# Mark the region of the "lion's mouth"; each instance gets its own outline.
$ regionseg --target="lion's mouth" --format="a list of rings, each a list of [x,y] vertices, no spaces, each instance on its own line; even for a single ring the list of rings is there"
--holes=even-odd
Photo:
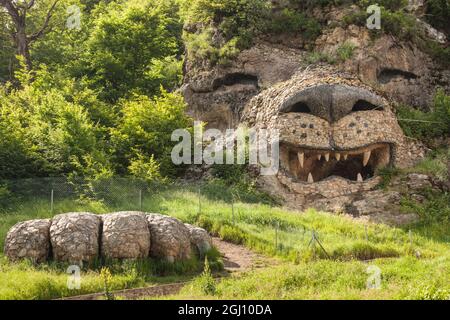
[[[281,143],[281,154],[282,165],[288,172],[291,176],[299,181],[311,183],[317,182],[332,177],[341,177],[352,181],[363,182],[375,176],[377,169],[389,165],[391,161],[391,145],[387,143],[377,143],[359,148],[344,150],[337,150],[315,149],[302,147],[298,147],[285,143]]]

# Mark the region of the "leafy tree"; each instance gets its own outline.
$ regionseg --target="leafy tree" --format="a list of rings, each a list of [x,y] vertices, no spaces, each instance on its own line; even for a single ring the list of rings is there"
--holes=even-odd
[[[53,0],[51,4],[45,9],[46,13],[43,19],[43,21],[40,27],[36,28],[30,32],[28,25],[29,16],[36,10],[33,9],[41,10],[46,5],[45,1],[43,6],[41,2],[38,7],[35,0],[0,0],[0,7],[8,14],[11,25],[8,24],[6,28],[10,34],[14,42],[18,54],[24,57],[28,69],[31,70],[32,66],[32,62],[30,52],[30,45],[35,41],[40,38],[48,31],[51,19],[59,0]]]
[[[103,9],[106,13],[99,14],[98,18],[93,22],[92,31],[87,41],[85,53],[81,56],[76,76],[86,76],[91,87],[100,91],[101,96],[105,101],[114,102],[121,98],[129,96],[131,92],[138,94],[154,95],[158,92],[161,79],[165,78],[162,84],[170,89],[179,82],[179,74],[181,74],[181,63],[175,63],[181,52],[181,32],[182,26],[174,2],[170,0],[156,2],[152,0],[143,2],[136,1],[118,2],[113,2]],[[164,77],[167,73],[171,74],[168,78]],[[167,70],[161,67],[167,65]]]
[[[176,173],[176,169],[172,163],[171,156],[171,151],[175,143],[171,141],[171,135],[174,130],[184,128],[189,128],[191,125],[191,121],[185,114],[185,102],[181,95],[174,93],[169,93],[163,90],[160,96],[150,99],[145,96],[135,96],[130,100],[122,101],[122,115],[117,124],[112,130],[112,142],[114,147],[115,162],[118,166],[118,172],[126,173],[133,160],[153,157],[160,165],[161,175],[172,175]]]
[[[0,154],[6,169],[1,171],[4,177],[27,176],[41,176],[67,174],[80,168],[79,164],[84,162],[88,154],[98,161],[103,158],[105,165],[109,162],[102,156],[103,143],[98,134],[99,127],[91,120],[87,111],[81,104],[77,103],[79,99],[74,96],[71,102],[66,97],[64,92],[55,88],[46,88],[41,86],[42,81],[41,77],[45,77],[45,71],[38,72],[35,76],[35,82],[30,82],[31,74],[24,68],[16,75],[21,82],[21,89],[5,88],[1,91],[0,110],[1,110],[0,125],[3,139]]]

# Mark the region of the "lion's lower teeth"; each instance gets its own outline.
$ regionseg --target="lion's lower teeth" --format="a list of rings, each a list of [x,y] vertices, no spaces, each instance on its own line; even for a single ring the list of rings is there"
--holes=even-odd
[[[363,178],[361,174],[359,172],[357,176],[357,181],[359,182],[363,182]]]
[[[308,183],[315,183],[331,177],[339,177],[356,182],[363,182],[373,176],[378,168],[388,165],[390,157],[390,150],[388,144],[380,144],[368,146],[360,149],[353,149],[342,151],[332,150],[317,150],[306,148],[297,148],[289,146],[283,146],[281,159],[283,167],[287,169],[293,177],[300,181]]]

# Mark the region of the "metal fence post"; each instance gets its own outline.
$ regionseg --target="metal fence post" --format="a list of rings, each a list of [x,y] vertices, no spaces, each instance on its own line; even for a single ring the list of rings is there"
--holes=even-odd
[[[139,209],[142,210],[142,189],[140,189],[139,192]]]
[[[278,234],[279,222],[277,221],[275,225],[275,250],[277,253],[278,249]]]
[[[198,214],[202,213],[201,212],[201,188],[199,185],[198,192],[198,209],[199,207]]]
[[[232,206],[232,224],[235,225],[235,221],[234,208],[234,202],[232,198],[231,208]]]
[[[54,211],[54,191],[55,190],[51,189],[51,195],[50,199],[51,203],[51,207],[50,210],[53,215]]]
[[[410,246],[412,249],[413,243],[412,234],[412,230],[409,230],[409,234]]]

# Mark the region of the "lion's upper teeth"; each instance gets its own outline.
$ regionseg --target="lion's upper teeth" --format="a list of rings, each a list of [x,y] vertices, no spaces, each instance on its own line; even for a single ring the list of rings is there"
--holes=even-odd
[[[338,153],[336,153],[335,156],[336,160],[339,161],[341,157],[342,156]]]
[[[320,161],[322,157],[322,155],[320,154],[318,154],[317,157],[318,160]]]
[[[347,160],[348,156],[348,154],[343,154],[343,159],[346,160]]]
[[[330,155],[331,154],[327,153],[323,156],[325,156],[325,159],[328,163],[330,156]]]
[[[364,152],[363,162],[363,166],[366,166],[367,165],[371,155],[371,151],[368,151]]]
[[[301,168],[303,168],[304,162],[304,153],[302,152],[298,152],[298,157],[299,163]]]

